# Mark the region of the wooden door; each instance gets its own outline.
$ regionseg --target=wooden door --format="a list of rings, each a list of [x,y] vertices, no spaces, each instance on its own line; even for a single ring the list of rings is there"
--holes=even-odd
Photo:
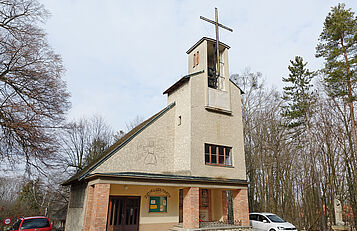
[[[115,196],[111,196],[109,206],[108,218],[107,231],[139,231],[140,202],[140,197],[129,197]]]

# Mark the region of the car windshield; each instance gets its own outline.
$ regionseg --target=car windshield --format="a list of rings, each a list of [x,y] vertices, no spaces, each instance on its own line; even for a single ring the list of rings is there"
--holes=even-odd
[[[20,226],[21,220],[17,220],[13,225],[10,230],[18,230],[19,226]]]
[[[267,216],[272,222],[277,223],[284,223],[285,221],[283,219],[276,215],[267,215]]]

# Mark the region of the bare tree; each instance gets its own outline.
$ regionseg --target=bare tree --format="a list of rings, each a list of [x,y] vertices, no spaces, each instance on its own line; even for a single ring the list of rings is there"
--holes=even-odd
[[[145,120],[144,119],[142,116],[137,115],[133,120],[125,123],[125,125],[126,129],[123,129],[118,131],[114,133],[114,140],[117,141],[121,139],[125,134],[129,132]]]
[[[144,118],[141,116],[137,115],[133,120],[126,123],[125,123],[127,132],[131,131],[134,128],[142,122],[144,121]]]
[[[249,188],[249,202],[251,211],[269,211],[274,212],[288,216],[292,213],[291,208],[294,201],[290,197],[293,193],[291,185],[293,181],[291,171],[292,162],[295,158],[289,158],[291,154],[287,139],[287,133],[285,128],[281,126],[280,115],[280,109],[281,101],[279,93],[275,90],[270,90],[266,89],[261,73],[252,73],[250,69],[246,69],[243,74],[234,74],[230,78],[241,87],[245,93],[242,97],[242,102],[246,160],[247,166],[247,175],[250,183]],[[283,189],[282,185],[286,186]]]
[[[61,135],[61,148],[59,151],[61,158],[62,163],[64,163],[65,167],[76,171],[80,171],[86,164],[94,160],[108,147],[113,143],[114,139],[112,128],[106,124],[103,118],[99,116],[94,116],[88,119],[85,118],[69,123],[63,131]]]
[[[66,112],[69,108],[69,95],[62,77],[64,70],[60,56],[56,54],[48,44],[46,38],[46,34],[40,26],[48,16],[48,12],[35,0],[0,0],[0,7],[0,158],[6,158],[10,161],[25,160],[27,164],[37,166],[36,161],[42,161],[56,150],[53,129],[59,126],[63,120]]]

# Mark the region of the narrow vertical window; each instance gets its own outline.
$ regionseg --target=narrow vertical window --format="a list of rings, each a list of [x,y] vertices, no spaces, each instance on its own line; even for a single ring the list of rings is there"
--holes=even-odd
[[[200,64],[199,63],[199,51],[197,51],[196,58],[196,65]]]
[[[208,163],[210,163],[210,146],[207,144],[205,144],[205,161],[206,165]]]
[[[220,165],[224,165],[225,163],[224,148],[225,147],[220,146],[218,147],[219,151],[218,153],[219,155],[219,163]]]
[[[209,194],[208,189],[201,189],[201,202],[200,207],[204,208],[208,208],[209,206]]]
[[[178,118],[178,126],[182,124],[181,123],[182,117],[180,115]]]
[[[223,53],[220,53],[220,75],[218,81],[218,89],[221,90],[225,90],[225,77],[224,62]]]
[[[193,67],[197,66],[196,65],[196,54],[194,54],[193,57]]]
[[[213,145],[211,147],[211,163],[216,164],[217,164],[217,146]]]
[[[231,148],[226,147],[225,150],[225,164],[230,166],[232,165],[231,158]]]

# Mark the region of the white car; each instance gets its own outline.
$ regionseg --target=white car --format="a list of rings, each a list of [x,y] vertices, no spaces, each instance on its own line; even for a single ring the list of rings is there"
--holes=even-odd
[[[287,222],[278,216],[274,214],[270,213],[251,213],[249,214],[250,224],[254,230],[252,231],[269,231],[290,230],[297,230],[295,226],[288,222]]]

